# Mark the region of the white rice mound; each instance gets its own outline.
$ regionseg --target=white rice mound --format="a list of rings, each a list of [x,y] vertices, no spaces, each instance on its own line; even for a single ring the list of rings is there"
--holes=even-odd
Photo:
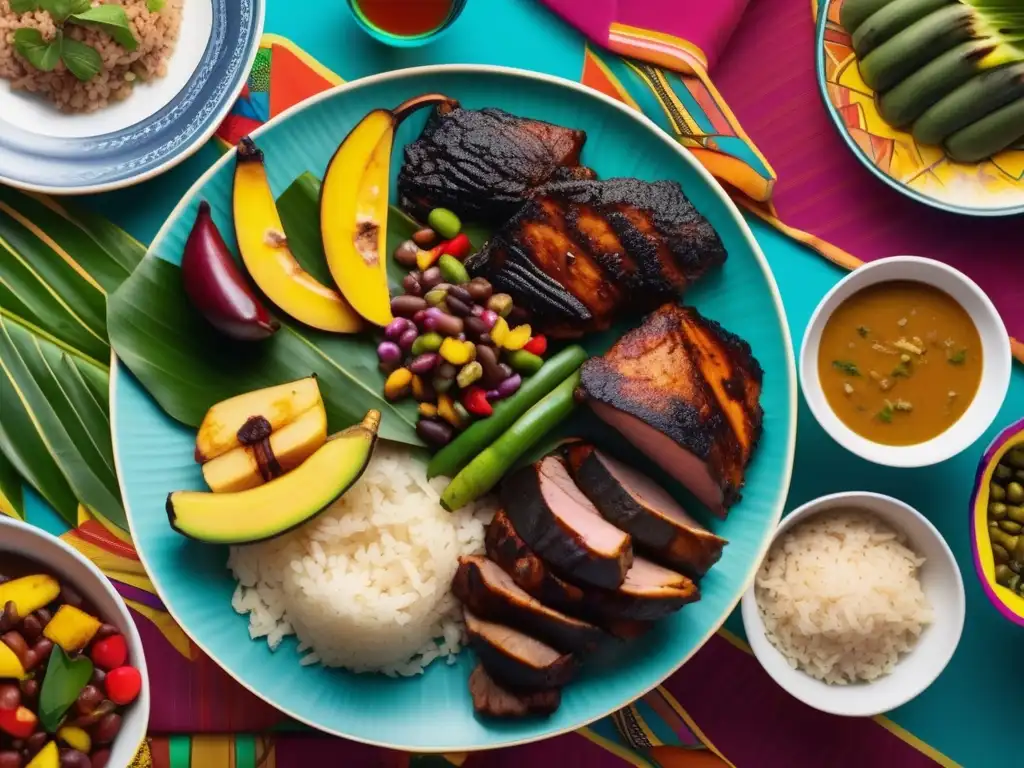
[[[933,621],[934,613],[921,587],[918,572],[924,561],[907,546],[905,537],[868,512],[849,510],[816,514],[775,541],[755,580],[755,594],[769,640],[787,659],[791,666],[829,684],[844,684],[873,680],[891,672],[901,655],[913,649],[925,627]]]
[[[231,605],[239,613],[249,615],[249,635],[254,639],[263,638],[274,651],[286,636],[297,634],[302,665],[321,664],[360,672],[379,671],[394,677],[421,674],[429,663],[444,656],[451,665],[461,648],[463,627],[458,603],[449,590],[461,555],[483,553],[485,527],[496,511],[487,499],[450,514],[439,505],[440,494],[448,481],[442,477],[427,482],[424,463],[406,448],[380,443],[363,476],[339,501],[303,527],[270,541],[231,548],[228,564],[238,582]]]

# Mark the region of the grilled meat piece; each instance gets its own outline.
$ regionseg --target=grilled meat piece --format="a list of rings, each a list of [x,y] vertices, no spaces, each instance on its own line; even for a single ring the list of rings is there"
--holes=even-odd
[[[561,460],[550,456],[505,478],[500,487],[500,496],[509,518],[524,541],[545,560],[578,582],[614,589],[622,583],[633,559],[630,537],[604,520],[573,482]]]
[[[582,368],[581,384],[595,413],[623,434],[653,460],[692,491],[713,512],[721,516],[739,499],[744,473],[761,432],[763,412],[759,403],[763,373],[748,344],[692,309],[668,303],[647,317],[641,326],[623,336],[605,356],[587,361]]]
[[[519,536],[511,521],[503,511],[499,511],[488,527],[486,541],[488,556],[509,575],[518,586],[544,603],[570,615],[579,616],[597,624],[616,637],[625,638],[638,636],[649,629],[649,622],[673,612],[686,603],[699,599],[699,592],[694,584],[686,577],[636,557],[621,586],[613,591],[587,585],[577,586],[559,576],[537,556]]]
[[[566,615],[544,605],[515,584],[513,580],[498,564],[484,557],[468,556],[461,558],[452,586],[453,593],[475,616],[519,628],[562,652],[589,651],[595,649],[603,635],[600,629],[589,623]]]
[[[470,675],[469,686],[474,705],[474,710],[480,715],[498,718],[520,718],[532,715],[547,716],[556,711],[561,704],[561,693],[559,689],[515,692],[499,685],[487,672],[482,665],[478,664]]]
[[[401,207],[410,213],[422,217],[434,207],[452,209],[464,219],[499,226],[513,216],[534,189],[552,180],[594,178],[593,171],[580,166],[580,153],[586,138],[585,133],[541,121],[517,117],[499,109],[469,110],[453,102],[439,105],[431,115],[419,139],[406,146],[404,163],[399,173],[398,186]]]
[[[631,535],[635,547],[642,546],[651,557],[694,578],[700,578],[719,560],[727,541],[710,532],[690,517],[668,493],[651,479],[635,469],[600,451],[588,443],[580,442],[569,445],[566,450],[567,461],[576,483],[607,520]]]
[[[489,675],[502,685],[518,691],[547,690],[562,687],[572,679],[576,670],[576,662],[571,654],[562,654],[544,643],[507,626],[483,620],[464,608],[463,612],[470,644]]]
[[[712,226],[688,201],[678,183],[669,181],[651,182],[625,178],[602,181],[572,181],[551,183],[539,190],[485,246],[465,263],[471,274],[487,278],[497,290],[511,294],[517,305],[529,310],[533,326],[554,337],[570,337],[608,328],[618,315],[644,312],[677,295],[711,268],[724,263],[726,255],[722,242]]]

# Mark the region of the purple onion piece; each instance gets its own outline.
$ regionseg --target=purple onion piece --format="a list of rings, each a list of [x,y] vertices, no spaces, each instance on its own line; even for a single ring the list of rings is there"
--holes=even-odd
[[[520,387],[522,383],[522,377],[518,374],[514,374],[500,383],[496,389],[502,399],[510,396],[516,392]]]
[[[485,324],[489,330],[493,328],[496,323],[498,318],[498,314],[491,310],[485,310],[480,314],[480,318]]]

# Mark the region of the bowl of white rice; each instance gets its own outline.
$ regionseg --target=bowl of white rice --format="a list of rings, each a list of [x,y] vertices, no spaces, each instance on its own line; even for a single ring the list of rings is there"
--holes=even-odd
[[[798,508],[781,522],[770,549],[742,603],[742,617],[749,644],[761,665],[785,691],[819,711],[848,716],[872,716],[893,710],[920,694],[936,680],[953,656],[962,634],[966,607],[963,580],[953,554],[937,529],[919,511],[892,497],[867,492],[849,492],[820,497]]]

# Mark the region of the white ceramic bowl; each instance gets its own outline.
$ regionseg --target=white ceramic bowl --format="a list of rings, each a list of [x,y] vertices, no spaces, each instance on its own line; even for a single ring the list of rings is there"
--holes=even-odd
[[[852,272],[838,283],[822,300],[813,313],[802,344],[799,363],[801,384],[805,400],[819,423],[834,440],[851,452],[872,462],[893,467],[920,467],[939,463],[960,453],[980,438],[996,418],[1008,391],[1012,365],[1012,356],[1007,331],[995,307],[984,292],[966,275],[938,261],[913,256],[897,256],[868,263]],[[983,352],[983,372],[978,392],[964,415],[946,431],[926,442],[907,446],[893,446],[877,443],[859,435],[842,423],[830,407],[822,388],[818,370],[819,349],[823,330],[828,320],[839,305],[856,292],[875,284],[898,280],[922,282],[946,292],[962,306],[972,319],[981,337]]]
[[[117,626],[126,639],[129,650],[129,663],[140,671],[143,682],[142,689],[137,699],[125,710],[121,730],[112,746],[109,766],[129,766],[146,735],[150,713],[150,693],[148,673],[140,636],[124,602],[104,575],[87,559],[61,540],[37,528],[13,519],[0,515],[0,566],[6,553],[16,554],[37,561],[59,578],[65,579],[95,607],[103,621]]]
[[[919,572],[924,592],[935,611],[935,622],[927,627],[913,650],[901,658],[892,673],[869,683],[846,685],[829,685],[791,667],[786,659],[767,639],[763,620],[757,605],[753,586],[742,597],[741,613],[748,641],[759,663],[779,685],[797,699],[818,710],[843,716],[874,716],[903,705],[927,689],[948,664],[958,646],[965,620],[965,596],[963,580],[953,554],[937,529],[919,512],[901,501],[884,495],[864,492],[845,492],[822,497],[807,503],[785,518],[774,535],[776,539],[797,523],[826,510],[857,508],[872,512],[892,527],[904,533],[912,549],[927,560]]]

